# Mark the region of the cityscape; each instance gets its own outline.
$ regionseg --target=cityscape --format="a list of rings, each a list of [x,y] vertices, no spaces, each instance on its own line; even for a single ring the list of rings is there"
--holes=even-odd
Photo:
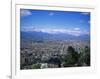
[[[46,10],[25,9],[24,9],[20,9],[20,69],[39,69],[56,68],[60,68],[79,67],[86,67],[91,65],[90,48],[90,13],[88,12],[84,12],[66,11]]]

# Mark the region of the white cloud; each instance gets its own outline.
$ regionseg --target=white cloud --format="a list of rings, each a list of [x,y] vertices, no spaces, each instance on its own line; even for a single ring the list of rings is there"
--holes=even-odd
[[[74,28],[74,30],[80,30],[80,28]]]
[[[90,21],[87,22],[90,24]]]
[[[53,16],[55,14],[52,12],[47,15]]]
[[[21,27],[21,31],[29,32],[27,31],[35,31],[33,29],[35,28],[33,27]]]
[[[85,15],[89,15],[91,13],[87,12],[82,12],[81,14]]]
[[[90,33],[84,30],[81,30],[80,28],[66,29],[37,29],[33,27],[26,27],[22,28],[22,31],[31,31],[32,32],[33,31],[38,32],[42,32],[52,34],[59,34],[60,33],[65,34],[69,34],[74,36],[78,36],[86,34],[86,35],[90,35],[88,34]]]
[[[86,23],[90,24],[90,20],[86,21],[82,20],[78,21],[81,23]]]
[[[32,15],[31,11],[23,9],[21,9],[20,12],[21,16],[27,16]]]
[[[84,23],[84,20],[81,20],[78,22],[83,23]]]

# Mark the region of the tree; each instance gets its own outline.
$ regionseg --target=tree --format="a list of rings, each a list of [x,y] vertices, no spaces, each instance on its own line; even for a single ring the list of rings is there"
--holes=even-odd
[[[83,51],[84,52],[80,53],[80,57],[79,60],[80,64],[84,66],[84,65],[89,66],[90,66],[90,48],[87,46],[86,46]]]
[[[69,46],[67,50],[67,55],[65,57],[65,61],[64,66],[67,67],[76,66],[74,65],[78,63],[78,59],[79,55],[78,54],[72,46]]]

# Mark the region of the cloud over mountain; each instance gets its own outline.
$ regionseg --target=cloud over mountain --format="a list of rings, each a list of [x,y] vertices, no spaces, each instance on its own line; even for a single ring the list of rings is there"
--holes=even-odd
[[[85,35],[89,35],[89,32],[85,30],[81,30],[80,28],[66,29],[47,29],[49,28],[45,29],[47,28],[43,29],[37,29],[33,27],[23,27],[21,31],[28,32],[41,32],[51,34],[67,34],[75,36]]]

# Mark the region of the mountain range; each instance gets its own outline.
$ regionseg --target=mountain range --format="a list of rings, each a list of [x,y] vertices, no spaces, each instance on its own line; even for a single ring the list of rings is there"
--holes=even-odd
[[[33,31],[35,32],[20,32],[20,36],[21,40],[25,40],[30,41],[28,40],[39,41],[52,40],[90,40],[90,35],[85,34],[77,36],[76,36],[69,34],[57,33],[59,34],[52,34],[43,32],[39,32]]]

